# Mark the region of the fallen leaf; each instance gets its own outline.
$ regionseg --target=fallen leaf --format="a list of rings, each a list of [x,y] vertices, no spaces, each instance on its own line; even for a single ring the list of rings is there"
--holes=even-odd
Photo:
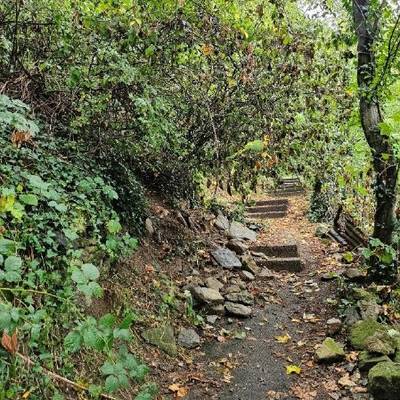
[[[301,368],[298,366],[293,364],[291,365],[286,366],[286,373],[289,375],[293,373],[298,374],[302,373],[301,372]]]
[[[174,383],[176,384],[172,384],[167,388],[171,391],[174,392],[176,398],[181,398],[185,397],[188,393],[188,389],[186,387],[179,385],[181,384]]]
[[[1,342],[2,345],[9,353],[14,354],[16,353],[18,349],[18,345],[17,334],[15,331],[12,336],[9,336],[4,330]]]
[[[284,344],[289,342],[291,338],[290,335],[286,334],[281,336],[276,336],[275,338],[278,343],[282,343]]]

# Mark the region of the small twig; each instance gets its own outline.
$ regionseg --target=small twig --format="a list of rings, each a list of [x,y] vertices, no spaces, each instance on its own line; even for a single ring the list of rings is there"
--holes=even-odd
[[[60,381],[68,385],[72,386],[76,389],[87,391],[88,391],[88,388],[83,385],[80,384],[70,380],[57,374],[42,367],[43,372],[49,377],[55,380]],[[28,357],[16,351],[15,355],[19,357],[22,360],[29,366],[34,366],[35,362]],[[110,400],[117,400],[116,398],[106,394],[102,393],[100,395],[101,399],[102,398]]]

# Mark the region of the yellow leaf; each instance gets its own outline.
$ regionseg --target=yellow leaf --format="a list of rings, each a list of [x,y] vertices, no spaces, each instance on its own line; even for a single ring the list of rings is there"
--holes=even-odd
[[[281,336],[276,336],[275,338],[278,343],[282,343],[284,344],[289,342],[291,338],[290,335],[286,334]]]
[[[188,389],[185,387],[180,385],[180,384],[174,383],[176,384],[171,384],[168,388],[170,391],[174,392],[176,397],[178,398],[182,398],[186,396],[188,393]]]
[[[302,373],[301,372],[301,368],[299,366],[295,365],[288,365],[286,368],[286,373],[289,375],[293,373],[298,374]]]
[[[214,50],[212,46],[210,45],[204,44],[201,48],[202,53],[206,56],[209,56],[213,54]]]
[[[22,399],[28,399],[31,393],[30,389],[29,391],[27,391],[22,395]]]

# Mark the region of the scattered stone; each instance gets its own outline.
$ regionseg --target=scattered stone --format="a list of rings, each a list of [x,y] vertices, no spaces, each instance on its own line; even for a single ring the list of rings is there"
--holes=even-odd
[[[196,300],[198,300],[204,303],[215,305],[223,303],[224,299],[220,293],[214,289],[197,286],[191,288],[191,292]]]
[[[393,329],[388,329],[384,331],[378,331],[376,332],[365,340],[365,348],[368,352],[386,355],[390,355],[394,354],[397,348],[400,348],[400,334],[397,330]]]
[[[359,282],[364,280],[366,276],[366,273],[363,271],[357,268],[349,268],[345,270],[344,275],[347,278],[351,281],[355,282]]]
[[[336,318],[331,318],[326,321],[327,326],[327,331],[328,335],[335,335],[340,332],[342,325],[342,323],[340,319]]]
[[[242,279],[238,278],[234,278],[230,281],[232,285],[236,285],[241,289],[245,290],[247,289],[247,285]]]
[[[365,350],[365,343],[368,338],[372,336],[377,332],[386,332],[386,327],[382,324],[378,323],[375,319],[368,319],[367,320],[357,321],[352,327],[350,333],[350,341],[353,347],[358,350]]]
[[[165,325],[160,327],[152,328],[147,330],[142,333],[142,337],[149,343],[157,347],[166,353],[171,356],[177,356],[177,350],[173,327],[170,325]]]
[[[224,285],[217,279],[213,277],[210,277],[206,279],[206,286],[211,289],[213,289],[217,291],[220,291],[223,287]]]
[[[241,288],[237,285],[235,284],[231,284],[233,285],[228,286],[225,291],[226,294],[232,293],[236,293],[241,291]]]
[[[377,304],[375,300],[360,300],[358,303],[359,308],[362,319],[374,319],[376,320],[382,311],[382,307],[381,306]]]
[[[318,225],[315,231],[315,235],[320,238],[325,238],[328,233],[330,229],[329,225],[327,224],[322,223]]]
[[[211,324],[215,324],[218,318],[219,318],[218,315],[207,315],[206,317],[206,321]],[[223,308],[222,306],[222,310],[223,312]]]
[[[251,241],[255,241],[257,238],[257,233],[254,231],[248,228],[242,224],[236,221],[233,221],[230,225],[228,236],[232,239],[243,239]]]
[[[355,306],[351,306],[346,309],[344,313],[344,324],[348,327],[349,327],[353,326],[356,322],[360,321],[361,317],[356,307]]]
[[[321,275],[321,281],[329,281],[334,280],[339,278],[339,274],[335,272],[328,272]]]
[[[389,357],[386,355],[378,356],[370,353],[366,351],[362,351],[359,355],[359,361],[358,366],[361,372],[362,371],[369,371],[372,367],[381,362],[390,361],[391,361]]]
[[[375,400],[398,400],[400,391],[400,363],[395,363],[390,361],[386,362],[379,363],[370,369],[368,376],[368,388],[370,392],[374,397]]]
[[[251,281],[255,280],[255,276],[250,272],[245,270],[241,270],[240,273],[240,277],[245,280],[250,281]]]
[[[225,231],[229,230],[230,226],[230,223],[228,219],[223,215],[221,211],[219,211],[216,219],[214,223],[215,226],[219,229]]]
[[[241,257],[241,259],[243,264],[242,269],[248,271],[251,273],[256,276],[259,274],[260,270],[260,269],[255,261],[251,255],[245,255]]]
[[[228,314],[231,315],[239,317],[250,317],[252,313],[252,309],[249,307],[242,304],[234,303],[228,301],[226,302],[225,303],[225,308]]]
[[[357,300],[376,300],[376,296],[372,293],[363,288],[357,287],[353,287],[352,290],[352,296]]]
[[[267,268],[263,268],[258,275],[258,278],[261,280],[271,280],[275,278],[275,274],[270,270]]]
[[[182,328],[179,333],[178,338],[178,344],[183,347],[190,349],[197,347],[200,345],[200,337],[194,329],[192,329]]]
[[[216,250],[212,252],[211,253],[211,254],[214,259],[221,267],[229,269],[238,268],[242,267],[242,263],[241,262],[237,257],[235,253],[229,249],[220,247]]]
[[[241,303],[247,305],[253,305],[254,303],[254,299],[252,295],[248,292],[246,291],[241,291],[243,292],[230,293],[225,295],[226,300],[233,303]]]
[[[219,304],[217,305],[211,306],[209,310],[214,314],[219,315],[224,315],[225,311],[225,308],[223,304]]]
[[[231,250],[240,255],[241,255],[245,254],[248,250],[249,249],[247,245],[242,241],[237,239],[233,239],[228,242],[227,247]]]
[[[316,355],[318,362],[333,362],[341,360],[345,357],[344,349],[342,344],[336,342],[333,338],[327,337],[320,346],[319,345],[316,351]]]
[[[155,230],[153,226],[152,220],[150,218],[146,218],[145,222],[145,226],[147,233],[148,231],[149,236],[152,236],[155,232]]]

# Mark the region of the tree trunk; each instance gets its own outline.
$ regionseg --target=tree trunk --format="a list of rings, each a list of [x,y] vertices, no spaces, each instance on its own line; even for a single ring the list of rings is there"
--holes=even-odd
[[[373,47],[379,30],[379,12],[372,12],[371,5],[371,0],[353,0],[353,14],[358,40],[358,69],[357,74],[360,102],[360,112],[362,127],[367,141],[371,150],[375,175],[375,184],[374,191],[376,198],[376,206],[373,237],[378,239],[385,245],[392,245],[395,222],[396,190],[398,171],[398,164],[391,144],[387,136],[383,135],[381,131],[381,124],[383,120],[379,100],[374,87],[374,80],[376,76],[375,56]],[[394,279],[396,270],[396,264],[384,269],[380,264],[378,257],[374,257],[369,272],[370,279],[378,281],[389,281]]]

